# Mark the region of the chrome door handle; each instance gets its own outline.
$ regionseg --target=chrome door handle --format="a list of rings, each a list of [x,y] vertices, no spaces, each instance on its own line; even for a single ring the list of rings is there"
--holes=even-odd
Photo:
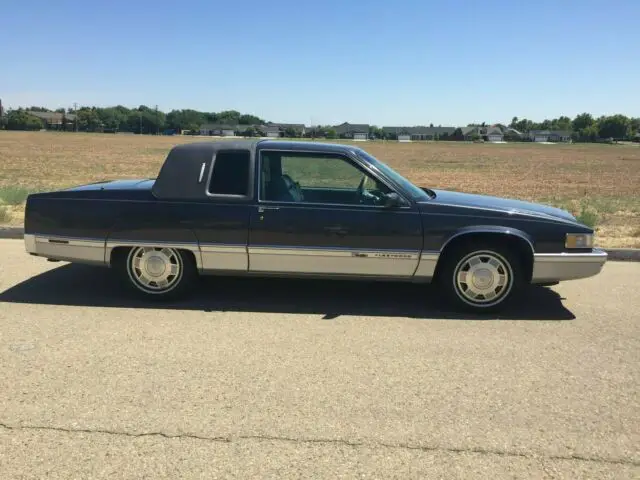
[[[338,226],[328,226],[330,227],[325,227],[324,230],[330,233],[337,234],[335,235],[343,236],[347,234],[347,230],[345,228]]]
[[[281,209],[279,208],[281,207],[273,206],[274,207],[268,206],[259,206],[258,208],[258,212],[261,213],[265,212],[267,210],[273,210],[273,211]]]

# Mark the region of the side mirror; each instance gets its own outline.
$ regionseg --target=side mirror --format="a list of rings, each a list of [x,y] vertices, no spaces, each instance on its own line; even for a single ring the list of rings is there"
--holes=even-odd
[[[403,205],[404,203],[402,199],[397,193],[393,192],[392,192],[385,195],[384,204],[385,207],[390,208],[398,207]]]

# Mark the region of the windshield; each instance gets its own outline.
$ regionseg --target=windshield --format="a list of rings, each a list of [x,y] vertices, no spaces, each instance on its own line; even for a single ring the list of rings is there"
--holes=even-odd
[[[387,165],[361,149],[357,149],[357,154],[363,157],[375,167],[386,175],[399,185],[411,195],[412,199],[417,201],[424,200],[428,200],[431,198],[425,191],[418,187]]]

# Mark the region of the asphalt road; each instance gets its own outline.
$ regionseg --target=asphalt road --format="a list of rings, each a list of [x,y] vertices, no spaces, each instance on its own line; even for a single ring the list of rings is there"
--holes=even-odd
[[[520,306],[498,318],[462,317],[441,308],[430,290],[417,285],[242,279],[207,279],[192,300],[174,305],[149,305],[123,296],[109,270],[49,262],[26,255],[21,240],[0,240],[0,478],[476,478],[640,478],[640,323],[640,263],[608,263],[600,276],[533,291]]]

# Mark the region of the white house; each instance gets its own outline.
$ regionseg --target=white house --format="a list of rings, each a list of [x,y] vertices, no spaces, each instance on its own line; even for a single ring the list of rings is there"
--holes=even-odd
[[[265,132],[267,137],[272,138],[277,138],[281,137],[281,129],[277,126],[268,126],[264,128],[264,132]]]
[[[483,140],[487,142],[500,142],[504,141],[504,135],[502,131],[499,127],[495,126],[474,126],[472,127],[465,127],[461,128],[462,133],[466,141],[470,141],[476,136]]]
[[[548,142],[549,140],[550,131],[538,130],[531,130],[529,133],[529,137],[532,141],[537,142]]]
[[[504,138],[504,136],[502,132],[499,128],[495,127],[491,127],[487,129],[486,136],[488,142],[503,142]]]
[[[235,136],[235,131],[238,126],[215,124],[205,124],[200,126],[200,135],[209,136]]]
[[[266,132],[266,136],[271,137],[286,137],[290,135],[297,137],[303,137],[306,132],[306,128],[304,124],[280,123],[270,122],[260,128]]]
[[[571,142],[571,131],[551,130],[530,130],[529,133],[529,137],[532,141],[537,142]]]

